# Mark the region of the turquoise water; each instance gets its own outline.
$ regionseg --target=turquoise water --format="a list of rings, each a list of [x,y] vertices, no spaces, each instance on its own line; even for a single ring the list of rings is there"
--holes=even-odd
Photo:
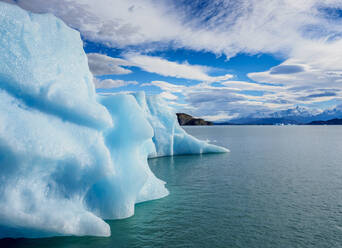
[[[185,130],[201,139],[208,139],[215,144],[226,146],[232,151],[228,154],[202,155],[167,157],[150,160],[150,166],[157,176],[167,182],[167,186],[171,194],[166,198],[137,205],[135,216],[124,220],[107,221],[111,226],[112,234],[111,238],[77,237],[65,237],[38,239],[0,240],[0,247],[63,247],[67,248],[82,247],[234,247],[258,247],[262,248],[273,247],[330,247],[342,247],[342,126],[217,126],[213,127],[190,127]]]

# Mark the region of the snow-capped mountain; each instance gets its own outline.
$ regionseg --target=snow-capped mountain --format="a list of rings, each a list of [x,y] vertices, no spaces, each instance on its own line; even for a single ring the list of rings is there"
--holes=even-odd
[[[236,124],[255,124],[264,125],[281,124],[279,123],[288,124],[305,124],[314,121],[320,121],[318,120],[324,121],[329,120],[335,118],[342,118],[342,105],[335,106],[337,107],[324,110],[312,108],[297,106],[294,108],[287,109],[265,114],[255,113],[245,117],[241,118],[232,119],[229,123]]]

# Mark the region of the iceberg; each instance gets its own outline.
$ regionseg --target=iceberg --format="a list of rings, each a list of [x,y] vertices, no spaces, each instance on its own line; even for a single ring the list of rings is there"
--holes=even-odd
[[[80,34],[52,15],[46,14],[32,14],[16,6],[0,2],[0,208],[0,237],[41,237],[65,235],[77,235],[110,236],[110,227],[103,219],[125,218],[134,214],[134,204],[141,202],[160,198],[169,195],[164,182],[157,178],[148,166],[148,157],[205,152],[225,152],[224,148],[213,146],[190,136],[175,122],[176,118],[163,102],[153,97],[146,97],[143,93],[110,95],[104,96],[96,95],[92,75],[89,70]]]
[[[138,92],[133,94],[145,114],[147,119],[153,128],[154,132],[153,141],[157,150],[153,153],[151,153],[149,157],[156,157],[177,155],[209,153],[219,153],[230,152],[226,148],[210,144],[208,142],[199,140],[185,132],[185,130],[179,125],[176,114],[172,108],[168,106],[167,102],[157,95],[146,96],[144,92]]]

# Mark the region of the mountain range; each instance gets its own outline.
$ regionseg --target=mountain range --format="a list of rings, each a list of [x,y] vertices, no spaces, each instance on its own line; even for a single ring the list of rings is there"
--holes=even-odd
[[[220,122],[214,123],[220,125],[226,124],[241,125],[260,125],[293,124],[309,124],[316,121],[326,121],[337,118],[342,118],[342,105],[339,105],[334,108],[323,110],[304,107],[298,106],[297,107],[266,114],[255,113],[245,117],[232,119],[227,122]]]

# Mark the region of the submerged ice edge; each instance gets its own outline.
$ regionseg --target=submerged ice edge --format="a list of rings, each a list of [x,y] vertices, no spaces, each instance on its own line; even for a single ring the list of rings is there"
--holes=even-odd
[[[65,25],[62,21],[51,15],[40,15],[27,12],[16,6],[0,2],[0,207],[0,237],[42,237],[62,235],[79,235],[110,236],[110,226],[102,219],[113,219],[129,217],[134,214],[134,205],[139,202],[161,198],[169,194],[163,181],[155,177],[147,162],[148,156],[160,156],[193,153],[214,152],[225,152],[225,149],[200,141],[189,135],[178,125],[176,117],[163,101],[154,97],[148,97],[141,93],[134,96],[123,94],[97,97],[79,33]]]

